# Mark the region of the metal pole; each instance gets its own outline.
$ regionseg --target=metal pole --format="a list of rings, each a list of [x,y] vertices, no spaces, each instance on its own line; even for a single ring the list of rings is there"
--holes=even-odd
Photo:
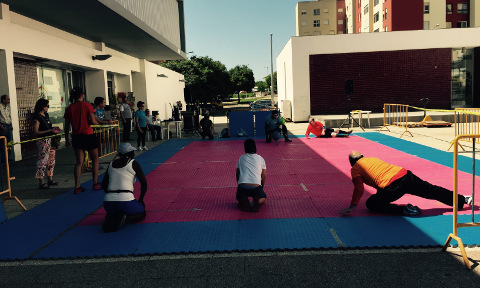
[[[274,98],[273,81],[273,35],[271,32],[270,36],[271,60],[271,67],[270,65],[271,71],[271,84],[270,86],[272,107],[274,104]]]

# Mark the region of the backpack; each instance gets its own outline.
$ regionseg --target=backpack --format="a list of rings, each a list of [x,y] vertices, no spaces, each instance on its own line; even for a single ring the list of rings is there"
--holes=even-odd
[[[228,138],[229,136],[229,132],[228,128],[224,128],[221,132],[221,138]]]

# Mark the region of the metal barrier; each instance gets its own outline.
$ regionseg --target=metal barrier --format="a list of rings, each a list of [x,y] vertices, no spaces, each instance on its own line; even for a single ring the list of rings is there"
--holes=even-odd
[[[454,175],[453,192],[453,232],[449,234],[448,238],[441,251],[446,251],[446,250],[452,239],[456,240],[461,251],[465,266],[469,269],[471,268],[463,243],[460,237],[458,237],[458,228],[465,227],[476,227],[480,226],[480,222],[475,222],[475,215],[474,211],[475,207],[474,195],[475,185],[475,143],[479,140],[473,140],[474,139],[480,139],[480,134],[474,134],[470,135],[457,135],[453,141],[454,149],[454,162],[453,169]],[[473,170],[472,177],[473,175],[472,212],[472,222],[466,223],[458,223],[458,156],[458,148],[459,144],[458,141],[472,137],[473,147]]]
[[[26,211],[27,209],[20,201],[16,196],[12,196],[11,185],[10,181],[15,179],[15,177],[11,177],[10,174],[10,170],[8,158],[8,152],[7,141],[6,137],[2,136],[0,136],[0,141],[3,141],[4,149],[3,153],[6,155],[4,155],[6,171],[7,183],[7,189],[0,192],[0,195],[7,194],[7,196],[3,198],[2,203],[2,204],[6,202],[8,200],[14,200]],[[0,175],[1,178],[4,175]]]
[[[454,113],[455,111],[455,138],[459,135],[474,134],[480,134],[480,108],[455,108]],[[460,140],[462,141],[469,142],[473,142],[480,143],[480,140],[475,140],[469,138],[465,139]],[[453,145],[453,140],[447,150],[448,152]],[[465,151],[465,150],[461,144],[459,144],[461,148]]]
[[[102,158],[108,156],[117,152],[117,148],[120,143],[120,129],[118,120],[115,120],[113,125],[92,125],[93,130],[96,135],[99,142],[98,149],[98,154],[99,158]],[[88,156],[88,152],[86,150],[85,155],[86,161],[83,162],[87,164],[82,168],[83,173],[90,166],[91,162]]]
[[[384,125],[379,129],[379,133],[384,127],[390,132],[387,126],[394,126],[402,128],[405,128],[405,131],[401,134],[400,139],[405,133],[409,133],[413,138],[413,136],[408,130],[408,105],[398,104],[384,104]]]

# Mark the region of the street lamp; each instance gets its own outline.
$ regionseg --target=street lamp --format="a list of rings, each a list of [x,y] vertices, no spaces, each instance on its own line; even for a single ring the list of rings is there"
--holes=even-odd
[[[274,34],[270,33],[271,58],[271,67],[270,65],[271,71],[271,84],[270,86],[272,107],[274,104],[274,98],[273,81],[273,43],[273,35]]]
[[[191,52],[187,52],[186,54],[187,60],[188,58],[188,54],[191,54],[195,52],[193,51],[189,51]]]

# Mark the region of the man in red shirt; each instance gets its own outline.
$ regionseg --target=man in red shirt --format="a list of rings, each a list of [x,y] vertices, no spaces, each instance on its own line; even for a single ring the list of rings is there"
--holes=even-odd
[[[377,193],[369,197],[365,204],[370,211],[390,214],[411,216],[418,215],[422,213],[421,209],[410,204],[404,206],[391,204],[406,194],[414,195],[423,198],[436,200],[449,206],[453,206],[453,192],[442,187],[434,185],[421,179],[408,170],[404,168],[393,165],[376,158],[364,158],[362,154],[357,151],[353,151],[349,156],[349,160],[352,167],[351,170],[352,181],[354,184],[354,189],[351,203],[349,207],[339,212],[339,214],[344,214],[352,212],[357,206],[364,192],[364,183],[372,187],[377,189]],[[459,194],[457,203],[459,210],[463,209],[464,204],[472,205],[472,197]]]
[[[65,135],[66,147],[70,148],[69,132],[70,134],[70,126],[72,129],[72,142],[76,158],[76,162],[74,170],[75,184],[74,194],[78,194],[86,190],[84,187],[80,186],[81,167],[83,166],[85,149],[87,151],[92,163],[93,190],[101,190],[101,185],[98,181],[99,168],[98,147],[98,141],[96,135],[94,134],[90,122],[94,125],[98,125],[94,114],[95,112],[91,104],[84,102],[84,94],[82,88],[76,87],[71,90],[71,99],[73,99],[73,103],[66,108],[64,116],[65,120]]]
[[[309,138],[309,134],[311,133],[315,135],[317,137],[323,138],[342,137],[348,137],[352,132],[352,130],[351,130],[347,132],[340,130],[335,130],[330,128],[326,128],[326,126],[324,130],[324,126],[321,122],[317,121],[312,117],[310,117],[309,120],[309,124],[306,131],[305,136],[308,140]]]

